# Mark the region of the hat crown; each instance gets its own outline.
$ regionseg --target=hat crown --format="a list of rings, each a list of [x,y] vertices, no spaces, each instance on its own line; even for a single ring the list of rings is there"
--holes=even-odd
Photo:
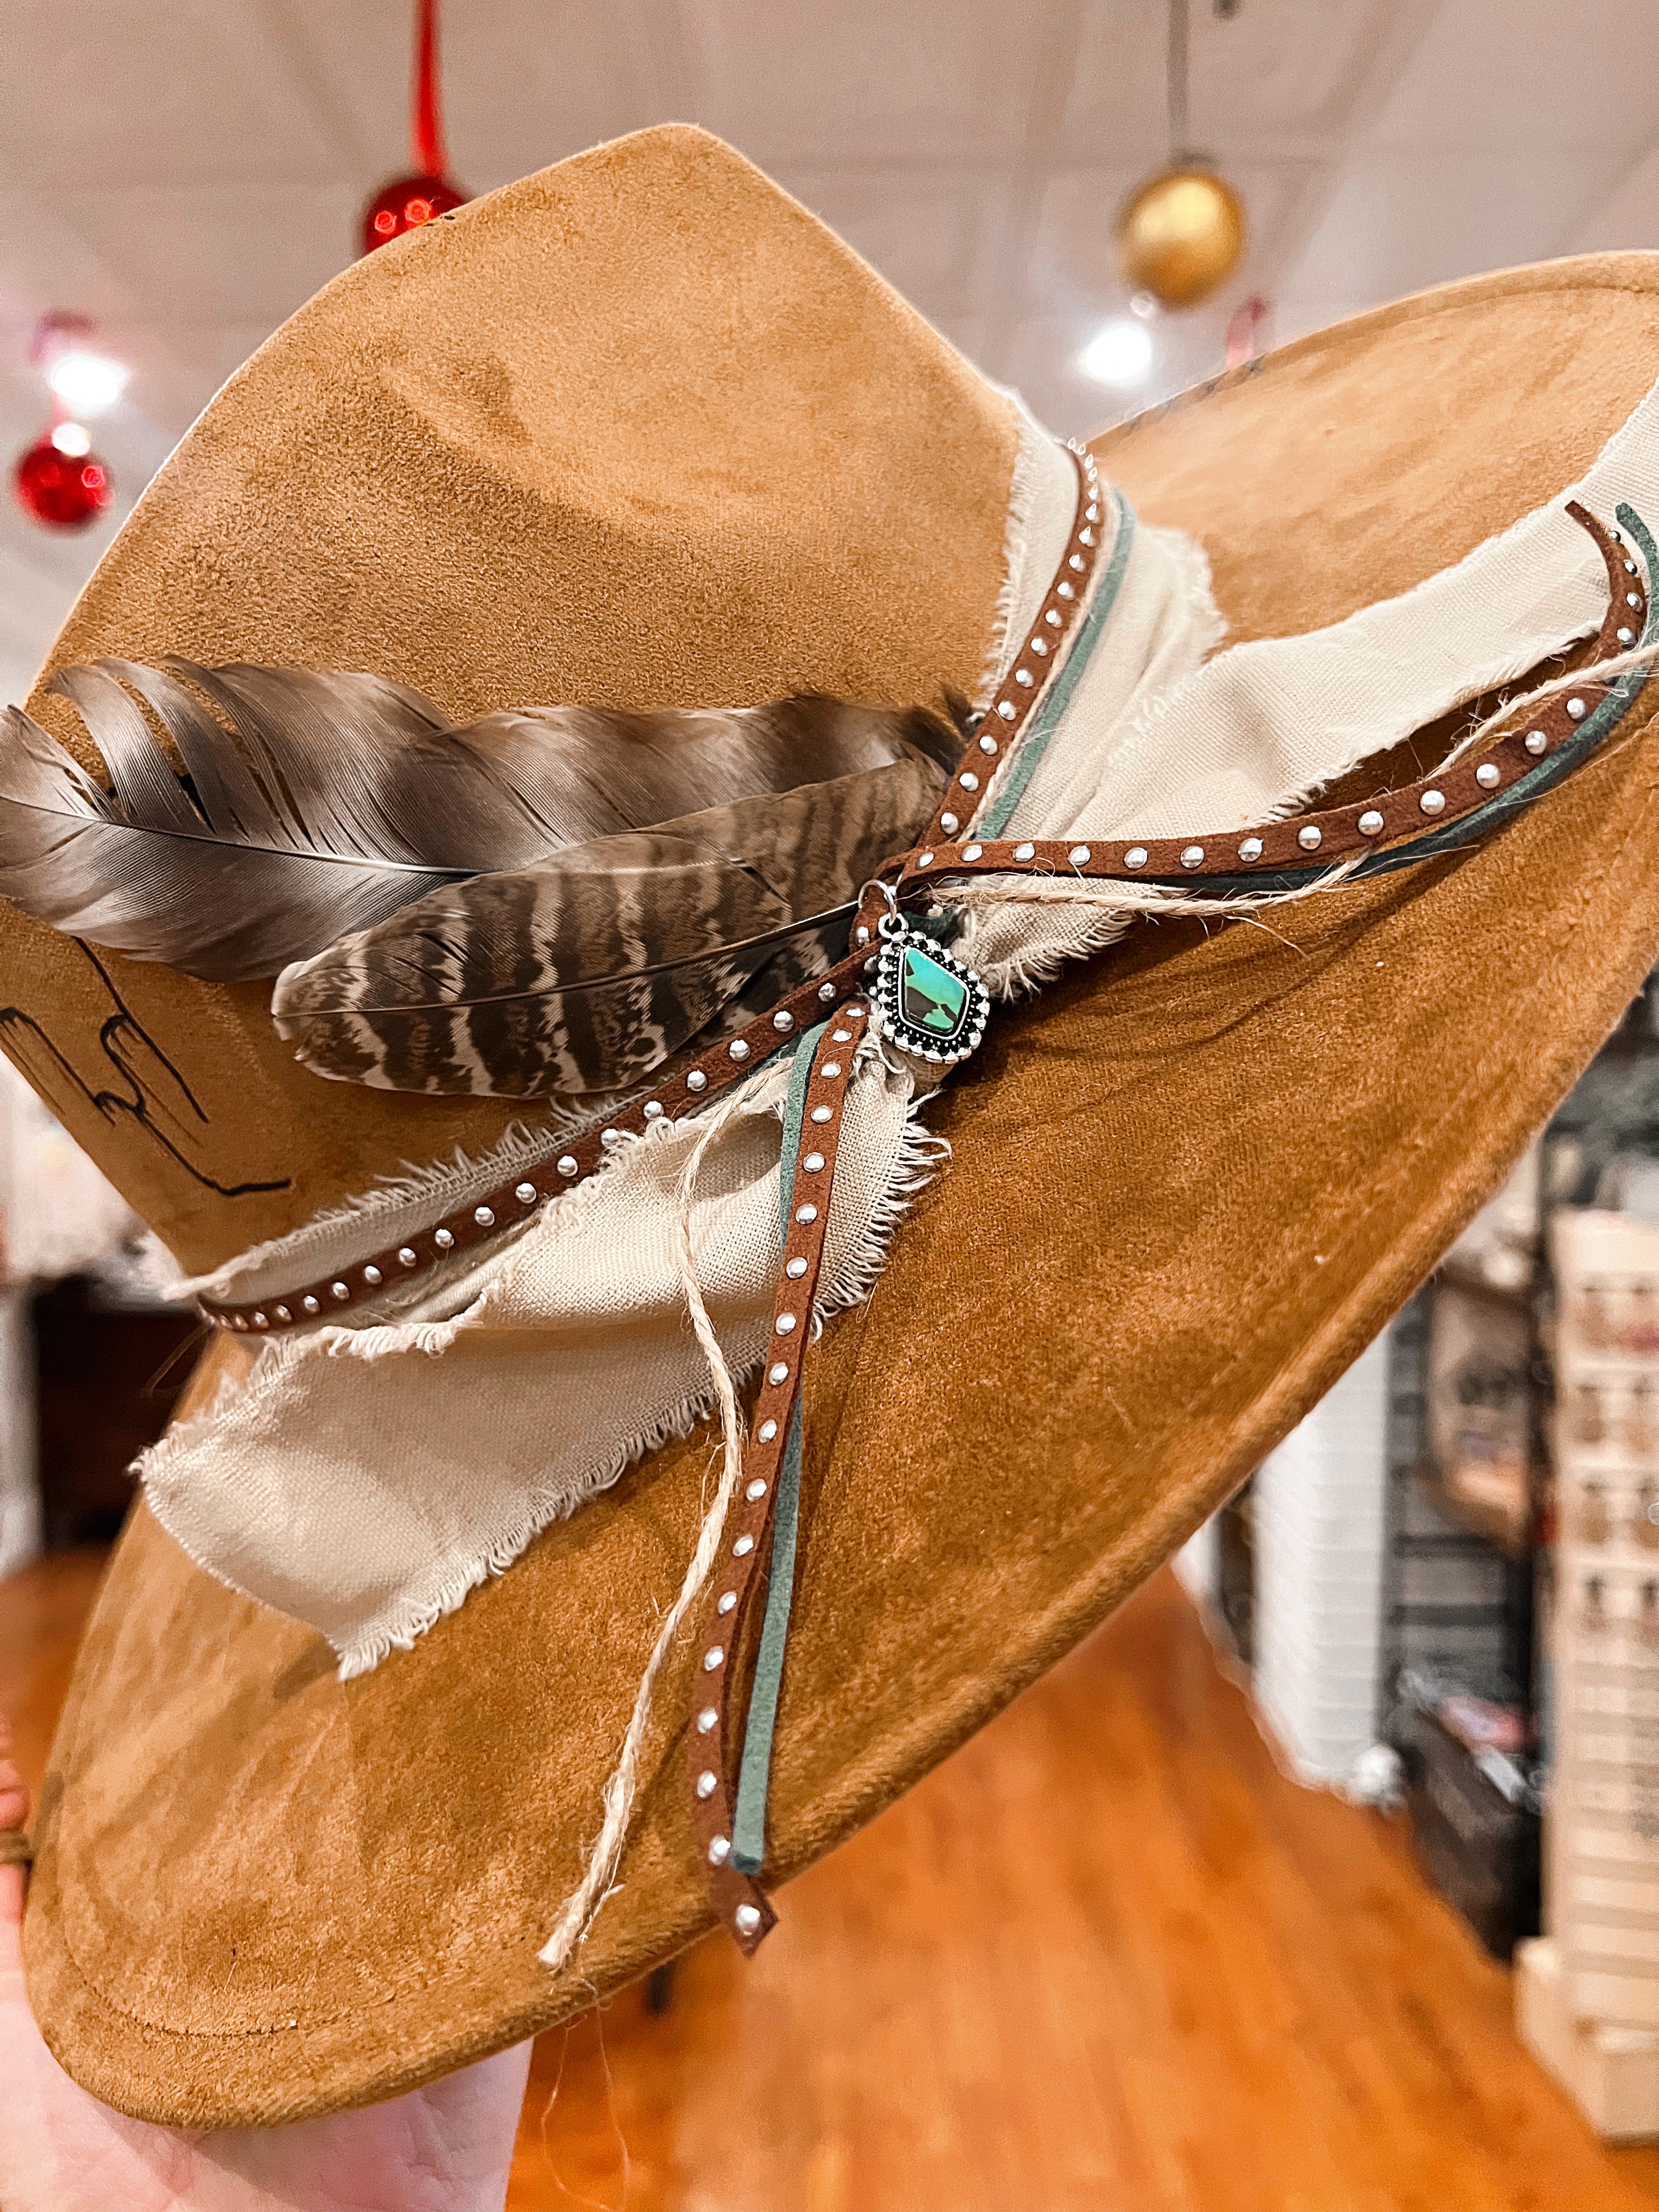
[[[266,343],[217,398],[148,490],[58,636],[27,709],[95,769],[73,714],[43,687],[59,668],[106,655],[371,671],[422,691],[458,721],[497,708],[574,702],[633,707],[747,704],[798,690],[903,704],[975,686],[992,642],[1018,428],[1017,412],[838,239],[729,148],[696,129],[667,125],[579,155],[435,222],[344,271]],[[281,1235],[409,1162],[488,1149],[514,1117],[509,1103],[416,1099],[319,1083],[275,1036],[265,985],[213,985],[91,951],[9,910],[0,919],[10,981],[3,1030],[14,1058],[94,1159],[194,1273]]]

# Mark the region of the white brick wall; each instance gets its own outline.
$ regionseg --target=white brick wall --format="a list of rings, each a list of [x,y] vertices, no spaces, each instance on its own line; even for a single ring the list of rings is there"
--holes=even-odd
[[[1301,1779],[1310,1784],[1342,1787],[1375,1739],[1380,1658],[1384,1536],[1387,1335],[1379,1337],[1258,1471],[1254,1490],[1255,1557],[1255,1695],[1260,1711]]]

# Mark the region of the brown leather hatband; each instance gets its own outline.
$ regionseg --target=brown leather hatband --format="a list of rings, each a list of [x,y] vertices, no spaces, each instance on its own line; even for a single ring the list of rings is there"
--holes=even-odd
[[[899,884],[900,893],[943,877],[979,873],[1061,875],[1091,880],[1196,882],[1217,876],[1237,878],[1341,861],[1469,815],[1513,787],[1571,737],[1611,688],[1590,680],[1546,700],[1516,730],[1414,784],[1367,800],[1218,836],[1121,841],[955,839],[924,847],[907,859]],[[1613,602],[1592,652],[1595,660],[1609,660],[1628,650],[1645,623],[1648,599],[1635,564],[1596,519],[1574,501],[1565,509],[1595,540],[1607,567]]]
[[[823,1255],[848,1085],[856,1052],[868,1025],[866,1006],[856,1000],[827,1026],[817,1044],[804,1101],[801,1142],[795,1170],[769,1341],[736,1498],[723,1534],[724,1553],[713,1575],[696,1652],[694,1710],[688,1735],[692,1818],[714,1906],[742,1948],[752,1953],[776,1917],[757,1880],[732,1863],[733,1802],[728,1778],[728,1746],[742,1747],[744,1709],[738,1660],[776,1509],[778,1480],[801,1387],[804,1358]]]
[[[1241,831],[1158,840],[977,840],[969,834],[996,773],[1050,688],[1095,585],[1101,552],[1103,499],[1093,460],[1073,447],[1079,481],[1073,525],[1060,565],[1025,640],[975,732],[919,848],[885,864],[865,894],[847,956],[645,1097],[427,1227],[327,1275],[259,1302],[198,1301],[208,1321],[233,1333],[271,1335],[365,1307],[394,1288],[493,1240],[599,1170],[612,1149],[653,1124],[700,1109],[866,986],[877,924],[890,905],[951,877],[996,874],[1205,887],[1223,878],[1230,890],[1291,868],[1334,866],[1462,819],[1499,798],[1557,750],[1607,693],[1593,681],[1552,697],[1520,727],[1443,771],[1392,793]],[[1596,519],[1574,501],[1566,510],[1595,538],[1607,568],[1611,605],[1593,651],[1598,661],[1617,657],[1641,635],[1649,602],[1637,565]]]

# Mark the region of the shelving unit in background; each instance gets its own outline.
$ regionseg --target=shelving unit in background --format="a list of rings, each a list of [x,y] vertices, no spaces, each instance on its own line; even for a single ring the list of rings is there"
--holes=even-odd
[[[1497,1957],[1506,1959],[1540,1924],[1540,1807],[1534,1691],[1533,1255],[1536,1245],[1535,1164],[1530,1162],[1449,1257],[1446,1269],[1413,1298],[1391,1326],[1387,1450],[1388,1548],[1379,1730],[1400,1757],[1414,1849],[1425,1872]]]
[[[1431,1462],[1429,1413],[1430,1359],[1436,1285],[1431,1282],[1407,1303],[1387,1332],[1389,1358],[1386,1427],[1388,1563],[1382,1621],[1383,1652],[1381,1673],[1385,1698],[1395,1696],[1402,1680],[1439,1680],[1493,1700],[1528,1705],[1532,1676],[1532,1571],[1529,1550],[1505,1550],[1489,1527],[1476,1527],[1457,1511]]]
[[[1538,1237],[1537,1158],[1531,1156],[1425,1288],[1183,1554],[1179,1568],[1228,1658],[1247,1673],[1256,1711],[1286,1764],[1304,1783],[1386,1802],[1403,1786],[1423,1870],[1500,1958],[1539,1925],[1539,1803],[1533,1698],[1534,1372],[1532,1310]],[[1241,1558],[1252,1571],[1248,1601],[1237,1589]]]

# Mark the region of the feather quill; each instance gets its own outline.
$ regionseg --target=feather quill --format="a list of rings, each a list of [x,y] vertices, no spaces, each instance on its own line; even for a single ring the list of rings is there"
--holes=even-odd
[[[451,884],[534,863],[554,852],[721,804],[883,768],[923,752],[948,763],[962,734],[933,714],[803,696],[746,709],[631,714],[566,707],[491,714],[458,729],[421,696],[374,675],[167,661],[158,669],[114,659],[63,671],[51,686],[74,704],[109,774],[107,790],[19,708],[0,718],[0,895],[64,932],[213,981],[270,976]]]
[[[273,994],[273,1019],[305,1062],[320,1074],[398,1091],[520,1096],[618,1091],[641,1079],[694,1039],[704,1044],[749,1005],[769,1004],[844,951],[860,889],[883,860],[908,848],[931,816],[945,780],[936,762],[918,754],[884,768],[698,812],[647,830],[594,840],[526,868],[481,877],[429,895],[384,923],[283,973]]]

